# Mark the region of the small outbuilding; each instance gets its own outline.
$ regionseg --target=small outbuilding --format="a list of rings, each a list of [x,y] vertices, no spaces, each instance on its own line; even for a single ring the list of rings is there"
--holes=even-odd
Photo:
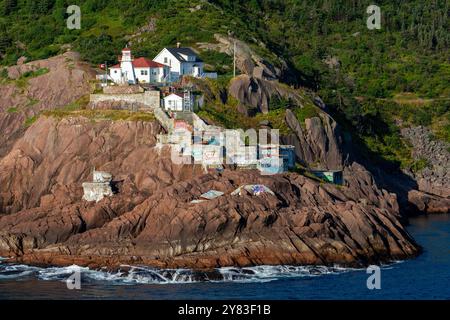
[[[94,170],[93,175],[93,182],[86,182],[82,184],[83,190],[84,192],[83,199],[87,201],[94,201],[98,202],[105,197],[109,196],[113,196],[113,192],[111,184],[112,180],[112,176],[110,173],[99,171]]]
[[[192,110],[194,103],[194,96],[189,93],[190,94],[184,93],[171,93],[163,99],[164,103],[164,108],[166,111],[185,112],[192,112]]]
[[[311,172],[316,176],[321,179],[327,182],[339,185],[343,185],[344,181],[343,176],[343,171],[341,170],[312,170]]]

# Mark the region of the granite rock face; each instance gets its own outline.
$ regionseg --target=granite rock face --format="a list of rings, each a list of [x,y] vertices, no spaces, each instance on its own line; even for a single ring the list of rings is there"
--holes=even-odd
[[[251,76],[245,75],[236,76],[231,82],[229,88],[229,94],[239,101],[240,107],[243,114],[249,115],[250,111],[247,107],[251,107],[258,112],[267,113],[269,112],[269,105],[272,98],[276,96],[288,99],[291,99],[299,105],[301,105],[303,101],[303,97],[287,86],[281,86],[277,81],[271,81]]]
[[[94,122],[85,118],[67,118],[60,120],[49,117],[41,116],[14,145],[10,153],[0,159],[0,213],[12,213],[25,209],[34,208],[45,202],[66,204],[81,199],[83,182],[90,181],[93,168],[113,173],[115,180],[126,188],[137,189],[143,194],[147,194],[160,187],[168,186],[179,178],[187,178],[200,169],[192,168],[185,173],[171,163],[170,154],[161,159],[156,148],[156,135],[163,130],[158,122],[104,121]]]
[[[282,138],[284,142],[295,146],[297,159],[305,165],[312,166],[317,166],[321,169],[339,170],[343,168],[343,156],[341,148],[342,138],[337,124],[330,116],[325,113],[321,113],[319,117],[310,118],[305,120],[305,127],[303,128],[293,112],[289,108],[286,112],[286,122],[294,133]]]
[[[236,49],[235,53],[236,55],[236,67],[243,73],[250,76],[262,79],[280,79],[288,70],[286,62],[281,59],[277,58],[283,67],[284,68],[278,68],[269,63],[257,54],[244,42],[237,39],[219,34],[215,34],[216,43],[198,43],[199,47],[204,50],[212,50],[222,52],[232,56],[234,55],[234,49]]]
[[[417,182],[417,190],[413,190],[407,194],[410,202],[416,206],[419,211],[433,213],[448,213],[450,209],[450,144],[432,138],[432,135],[429,129],[422,126],[417,127],[403,128],[401,131],[403,137],[409,140],[413,148],[413,157],[417,160],[426,161],[426,167],[418,172],[408,172]]]
[[[400,223],[396,196],[378,188],[370,174],[361,166],[355,163],[346,168],[347,183],[341,187],[321,183],[294,173],[262,177],[257,171],[236,171],[226,170],[222,173],[206,173],[200,168],[190,165],[174,165],[166,148],[155,148],[156,136],[161,130],[159,124],[152,122],[103,121],[93,122],[85,118],[57,119],[41,117],[14,146],[8,155],[1,160],[0,182],[7,187],[1,190],[1,212],[10,214],[0,216],[0,256],[8,256],[20,262],[65,265],[74,263],[93,267],[106,266],[113,268],[123,264],[144,264],[157,267],[187,267],[197,269],[207,269],[223,266],[243,266],[263,264],[325,264],[364,265],[368,263],[407,258],[416,255],[419,249]],[[96,203],[82,200],[82,182],[89,179],[93,167],[113,174],[117,193]],[[245,184],[264,184],[276,194],[252,195],[244,192],[241,196],[231,196],[232,191]],[[190,203],[212,188],[225,194],[212,200],[194,204]]]
[[[54,109],[62,107],[90,93],[90,87],[89,80],[95,79],[95,72],[85,63],[80,61],[78,53],[72,52],[67,52],[67,53],[44,60],[39,60],[21,64],[7,68],[8,76],[10,80],[8,83],[0,85],[0,130],[4,139],[0,146],[0,157],[6,154],[10,149],[13,144],[25,131],[25,121],[38,114],[39,111],[45,109]],[[39,76],[30,78],[18,84],[16,80],[27,73],[39,70],[48,70],[48,72]]]
[[[24,121],[42,110],[61,107],[89,93],[89,80],[94,76],[91,69],[78,60],[78,55],[70,53],[42,61],[23,63],[7,70],[12,80],[29,71],[47,67],[49,73],[31,79],[22,92],[13,84],[1,85],[0,94],[6,98],[0,101],[0,127],[5,138],[0,141],[0,254],[21,262],[63,265],[73,264],[114,268],[122,264],[143,264],[157,267],[207,269],[224,266],[244,266],[264,264],[327,264],[360,265],[413,257],[420,250],[401,223],[397,196],[378,187],[373,177],[361,164],[343,162],[342,139],[336,122],[324,112],[301,123],[291,110],[286,110],[285,120],[292,133],[282,138],[283,143],[295,145],[299,162],[324,169],[344,169],[344,186],[327,184],[293,173],[262,177],[257,171],[235,171],[227,169],[222,173],[206,172],[200,166],[172,164],[169,149],[156,147],[156,136],[164,130],[158,122],[96,120],[74,117],[58,119],[42,116],[29,126],[24,126]],[[267,113],[272,96],[291,98],[300,107],[306,102],[299,92],[276,82],[285,72],[270,66],[243,47],[240,67],[245,73],[232,81],[228,92],[223,93],[223,100],[230,94],[241,102],[239,111],[249,115],[252,109]],[[82,183],[90,180],[93,167],[112,174],[114,195],[95,202],[84,201]],[[448,207],[431,185],[409,194],[418,209],[428,212],[440,212]],[[244,191],[238,196],[230,195],[235,189],[248,184],[262,184],[273,190],[274,194],[253,195]],[[225,194],[217,198],[199,203],[191,203],[210,190],[216,190]],[[124,107],[114,104],[104,104],[103,108],[112,109]],[[228,49],[230,42],[226,38],[217,40]],[[18,112],[5,112],[11,106],[17,106]],[[314,100],[323,110],[327,107],[318,99]]]
[[[414,174],[414,176],[418,183],[418,190],[445,198],[450,198],[450,144],[434,139],[432,139],[430,130],[422,126],[417,126],[419,127],[405,128],[401,131],[403,136],[409,140],[413,148],[413,157],[418,160],[423,159],[427,161],[427,167]]]

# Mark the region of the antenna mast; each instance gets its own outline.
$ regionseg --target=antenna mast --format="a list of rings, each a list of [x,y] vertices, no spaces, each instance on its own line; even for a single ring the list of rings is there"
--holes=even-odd
[[[234,40],[234,44],[233,57],[233,77],[236,77],[236,40]]]

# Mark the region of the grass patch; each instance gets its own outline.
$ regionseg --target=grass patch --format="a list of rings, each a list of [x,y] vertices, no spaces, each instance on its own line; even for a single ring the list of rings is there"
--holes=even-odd
[[[319,113],[318,108],[313,105],[307,104],[306,104],[301,108],[295,108],[294,112],[299,122],[302,127],[305,127],[305,120],[309,118],[318,117],[319,117]]]
[[[133,112],[126,110],[77,110],[57,109],[55,110],[46,110],[42,112],[42,115],[49,117],[53,117],[59,119],[74,117],[83,117],[91,120],[98,121],[108,120],[113,121],[125,120],[128,121],[143,121],[148,122],[156,120],[152,113],[142,112]]]
[[[25,106],[26,107],[31,107],[37,104],[38,102],[39,104],[39,100],[38,99],[30,98],[29,99],[29,100]]]
[[[72,102],[60,109],[57,110],[71,111],[82,110],[86,109],[90,101],[90,97],[89,95],[85,95]]]
[[[434,100],[430,99],[426,99],[419,97],[416,93],[406,92],[402,92],[404,93],[399,93],[395,94],[392,100],[399,104],[406,105],[418,106],[422,106],[428,104],[429,104]]]
[[[422,158],[413,162],[413,163],[411,166],[411,170],[416,173],[421,171],[427,167],[429,166],[428,160],[424,158]]]
[[[433,136],[438,139],[450,143],[450,112],[447,112],[444,116],[434,121],[431,127],[432,128]]]
[[[21,89],[27,88],[28,84],[28,80],[37,77],[41,76],[49,72],[49,68],[41,68],[36,70],[24,72],[19,78],[14,81],[16,86]]]
[[[272,110],[265,114],[260,113],[255,116],[255,119],[258,124],[262,121],[267,119],[270,123],[273,129],[278,129],[280,132],[280,134],[285,135],[291,133],[291,129],[288,126],[285,121],[286,110],[282,109],[275,109],[277,110]]]
[[[28,85],[28,79],[26,78],[19,78],[14,81],[17,88],[18,87],[20,89],[25,89]]]
[[[314,174],[307,168],[298,163],[297,163],[295,167],[292,169],[290,171],[304,176],[321,183],[330,183],[320,178]]]
[[[9,77],[8,72],[6,68],[2,68],[0,72],[0,84],[6,84],[11,82],[11,79]]]
[[[36,122],[36,121],[39,117],[38,115],[34,115],[34,116],[29,117],[26,119],[24,124],[25,128],[27,128],[31,126],[32,124]]]
[[[7,109],[7,113],[14,113],[18,112],[18,108],[16,107],[12,107]]]
[[[29,71],[28,71],[24,73],[20,76],[20,78],[24,78],[29,79],[44,75],[45,74],[49,72],[49,69],[47,68],[38,68],[40,69]]]
[[[260,123],[265,120],[269,121],[272,128],[280,130],[280,134],[285,135],[292,132],[285,121],[286,110],[282,109],[271,110],[267,114],[259,113],[252,117],[248,117],[242,114],[238,111],[236,106],[228,105],[210,105],[197,112],[198,116],[206,120],[208,123],[221,126],[228,129],[242,129],[246,130],[251,128],[256,129],[260,128]]]
[[[254,127],[255,124],[248,120],[251,120],[240,113],[239,113],[235,107],[226,105],[207,105],[199,111],[197,113],[201,118],[205,119],[208,123],[221,126],[228,129],[240,129],[238,128],[246,129]]]

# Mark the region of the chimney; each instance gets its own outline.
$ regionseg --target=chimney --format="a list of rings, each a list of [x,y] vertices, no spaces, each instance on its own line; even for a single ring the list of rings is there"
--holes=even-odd
[[[176,46],[178,47],[176,48],[180,48],[181,44],[180,42],[177,42]]]

